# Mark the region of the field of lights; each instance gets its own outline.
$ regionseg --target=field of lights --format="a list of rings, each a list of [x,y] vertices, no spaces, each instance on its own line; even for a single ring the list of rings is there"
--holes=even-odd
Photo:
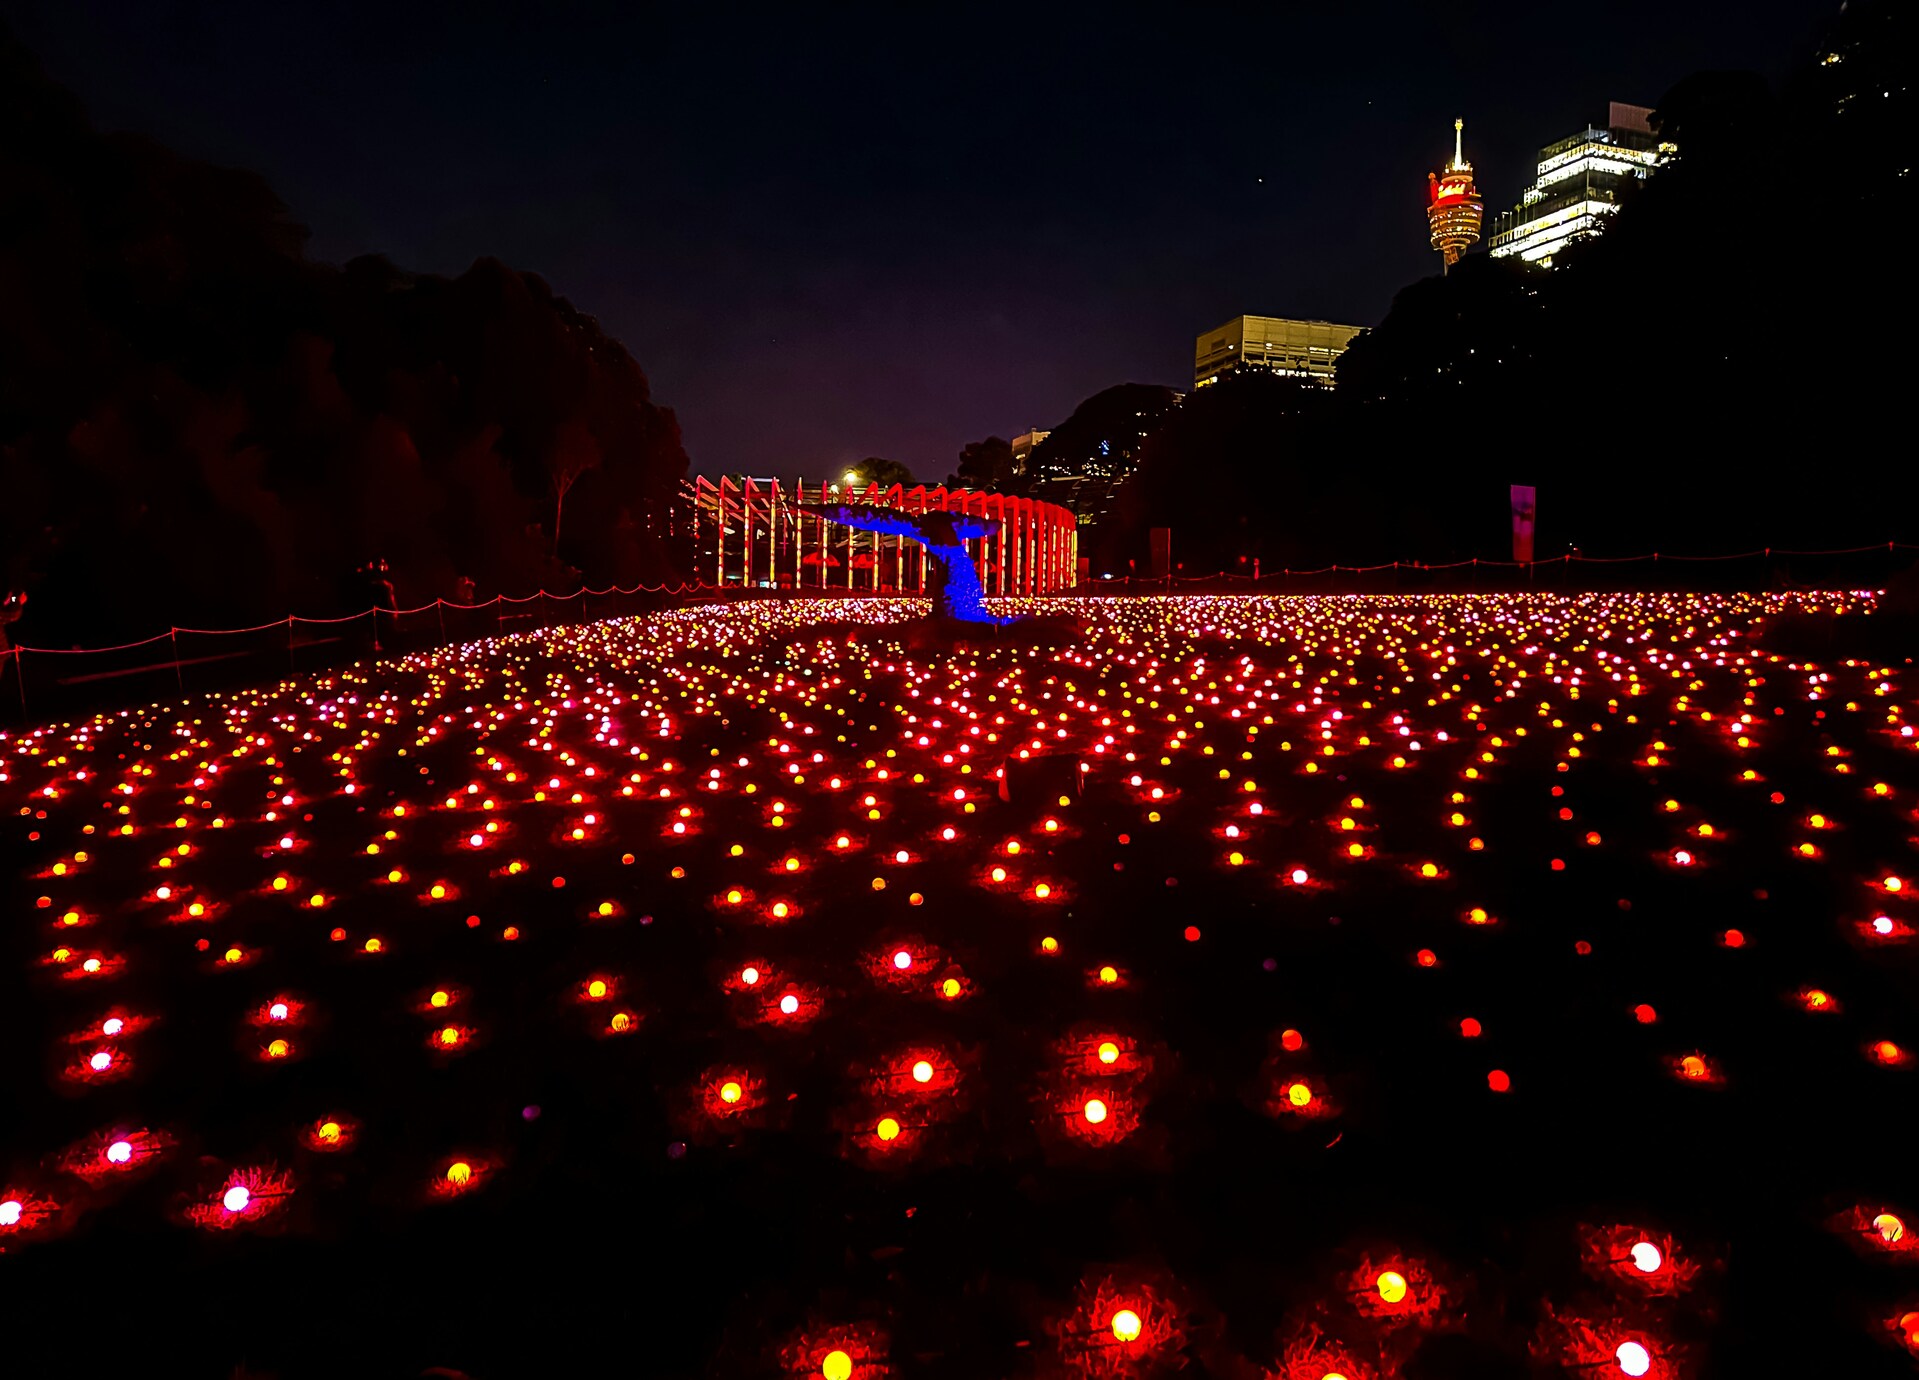
[[[24,1375],[505,1376],[1068,1377],[1222,1376],[1240,1380],[1908,1375],[1919,1355],[1919,712],[1910,662],[1769,648],[1779,621],[1858,623],[1872,595],[1214,597],[994,602],[998,610],[1079,615],[1079,638],[1044,648],[1002,633],[934,654],[903,635],[923,601],[777,602],[707,607],[484,641],[263,687],[0,734],[6,994],[0,1006],[0,1371]]]

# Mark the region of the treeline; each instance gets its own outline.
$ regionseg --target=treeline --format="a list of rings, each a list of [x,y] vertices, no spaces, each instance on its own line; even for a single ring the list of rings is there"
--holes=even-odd
[[[536,277],[484,259],[456,279],[410,274],[379,258],[326,267],[303,258],[304,233],[261,178],[185,160],[146,140],[101,134],[12,38],[0,31],[0,584],[33,594],[18,641],[92,641],[179,624],[219,625],[364,607],[386,593],[364,567],[382,561],[399,602],[566,586],[573,580],[627,584],[676,577],[668,535],[686,462],[673,413],[653,403],[645,376],[623,347]]]

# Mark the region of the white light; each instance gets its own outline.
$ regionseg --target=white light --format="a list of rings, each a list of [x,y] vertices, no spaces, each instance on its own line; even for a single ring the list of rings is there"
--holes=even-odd
[[[799,1002],[797,997],[791,994],[787,994],[780,999],[779,1007],[783,1014],[790,1015],[795,1014],[799,1007]]]
[[[1646,1241],[1641,1241],[1631,1247],[1630,1255],[1635,1266],[1641,1272],[1650,1274],[1657,1271],[1663,1263],[1662,1254],[1656,1246]]]
[[[1651,1357],[1646,1348],[1637,1342],[1629,1341],[1620,1344],[1615,1353],[1621,1372],[1628,1376],[1639,1377],[1647,1374],[1651,1365]]]
[[[111,1143],[106,1152],[106,1157],[110,1163],[125,1164],[130,1162],[132,1155],[132,1147],[129,1141],[122,1140]]]
[[[124,1027],[123,1019],[115,1017],[106,1019],[102,1025],[102,1033],[107,1036],[116,1036],[120,1034]]]
[[[23,1204],[18,1200],[10,1199],[4,1202],[0,1202],[0,1226],[12,1227],[16,1225],[21,1221],[23,1213]]]
[[[90,1068],[96,1072],[103,1072],[112,1066],[112,1058],[109,1052],[100,1051],[92,1055],[89,1061]]]
[[[245,1211],[249,1204],[251,1196],[247,1187],[235,1185],[226,1190],[222,1200],[223,1207],[230,1213],[239,1213]]]
[[[911,952],[903,949],[896,952],[893,956],[893,963],[895,968],[903,971],[910,968],[913,962]]]
[[[288,1008],[285,1003],[275,1002],[269,1008],[269,1016],[275,1020],[285,1020],[288,1015]]]
[[[741,979],[744,984],[749,986],[754,985],[760,980],[760,973],[756,968],[750,966],[742,970]]]

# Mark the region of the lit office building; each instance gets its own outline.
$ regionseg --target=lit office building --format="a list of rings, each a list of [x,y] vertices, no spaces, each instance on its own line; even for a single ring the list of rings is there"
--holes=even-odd
[[[1244,315],[1196,338],[1195,387],[1204,387],[1240,372],[1262,371],[1329,386],[1334,383],[1336,360],[1362,328],[1321,321]]]
[[[1051,434],[1051,430],[1034,428],[1015,437],[1010,444],[1016,474],[1026,474],[1033,453],[1042,442]]]
[[[1527,262],[1549,267],[1555,254],[1569,243],[1600,232],[1604,220],[1647,179],[1670,146],[1662,146],[1650,128],[1648,108],[1611,102],[1607,127],[1590,127],[1541,150],[1535,180],[1516,209],[1499,217],[1488,250],[1495,258],[1516,255]]]

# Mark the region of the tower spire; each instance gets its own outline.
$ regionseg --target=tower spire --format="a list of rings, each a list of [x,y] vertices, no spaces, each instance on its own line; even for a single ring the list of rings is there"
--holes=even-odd
[[[1472,166],[1463,155],[1463,118],[1455,118],[1455,156],[1439,175],[1429,174],[1429,200],[1427,210],[1432,247],[1442,255],[1443,269],[1450,269],[1480,237],[1483,207],[1474,183]]]

